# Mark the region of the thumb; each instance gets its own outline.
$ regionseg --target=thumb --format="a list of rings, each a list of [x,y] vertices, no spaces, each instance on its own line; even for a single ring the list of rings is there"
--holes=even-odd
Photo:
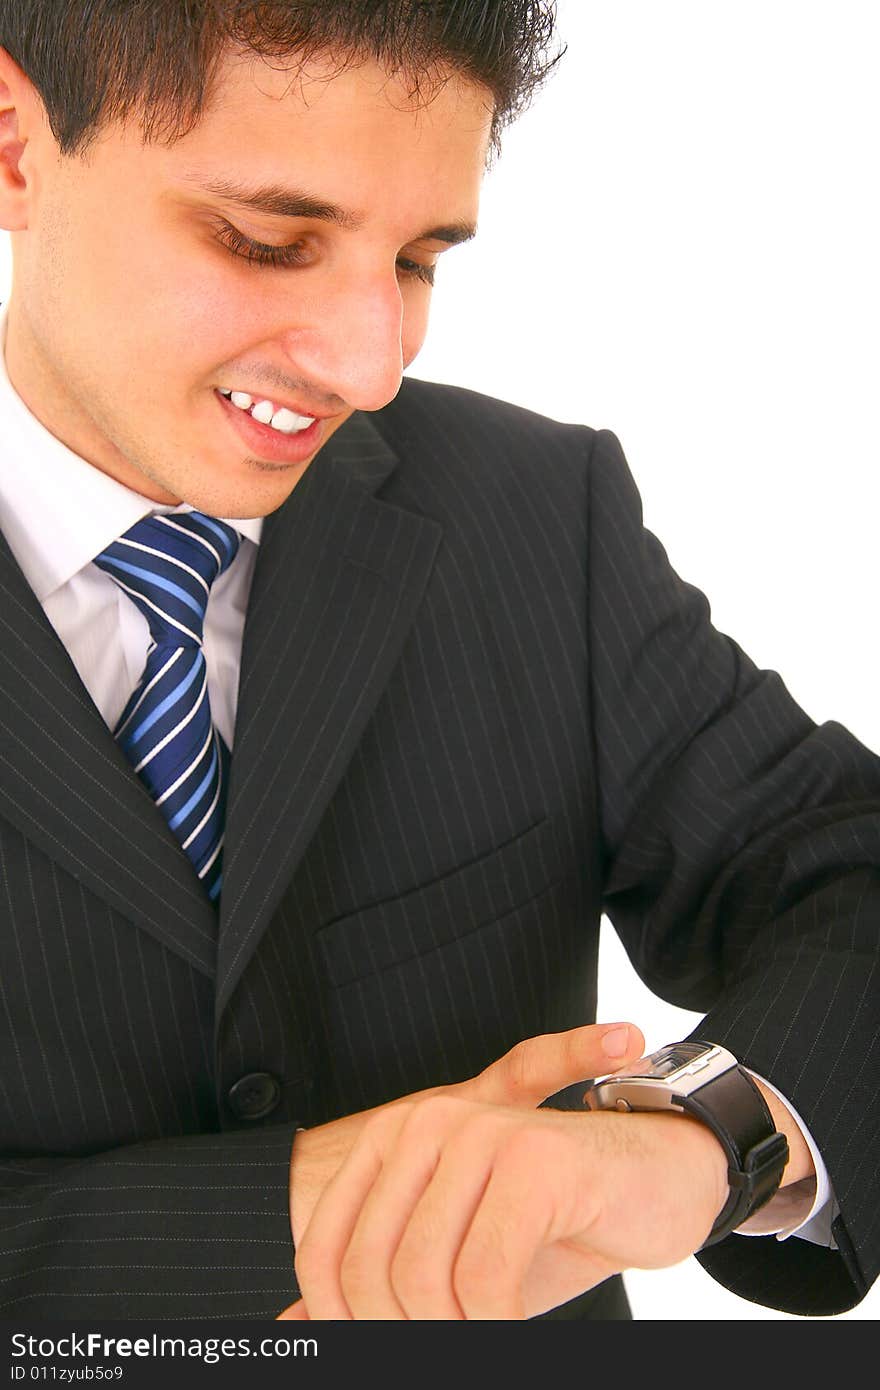
[[[540,1035],[522,1040],[503,1056],[476,1076],[458,1086],[459,1093],[467,1098],[494,1104],[534,1107],[566,1086],[613,1072],[643,1055],[645,1040],[641,1031],[634,1023],[587,1025],[561,1032]]]

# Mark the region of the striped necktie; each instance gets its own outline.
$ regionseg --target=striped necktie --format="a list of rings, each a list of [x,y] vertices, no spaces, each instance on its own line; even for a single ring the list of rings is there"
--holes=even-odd
[[[222,879],[222,849],[230,753],[212,722],[207,685],[207,667],[202,649],[203,624],[212,582],[233,562],[241,536],[227,524],[195,511],[144,517],[96,557],[94,563],[113,578],[146,618],[152,639],[144,672],[117,723],[114,735],[186,852],[212,903],[218,900]]]

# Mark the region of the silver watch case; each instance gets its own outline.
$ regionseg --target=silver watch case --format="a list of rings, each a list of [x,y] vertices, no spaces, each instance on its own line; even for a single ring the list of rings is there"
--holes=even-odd
[[[584,1105],[593,1110],[615,1109],[619,1111],[681,1109],[680,1100],[686,1098],[739,1064],[737,1059],[727,1050],[719,1045],[675,1044],[650,1054],[620,1071],[597,1079],[583,1097]],[[701,1050],[678,1066],[658,1074],[657,1069],[664,1065],[668,1069],[670,1054],[697,1047]]]

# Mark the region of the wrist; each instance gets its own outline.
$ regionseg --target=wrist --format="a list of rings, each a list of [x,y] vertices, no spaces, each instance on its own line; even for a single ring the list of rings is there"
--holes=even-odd
[[[668,1110],[617,1115],[606,1111],[601,1118],[620,1135],[615,1144],[635,1162],[623,1180],[625,1201],[641,1205],[643,1223],[658,1221],[679,1244],[676,1261],[700,1248],[726,1205],[729,1195],[727,1159],[723,1147],[712,1131],[698,1120],[682,1113]]]
[[[677,1119],[693,1119],[716,1145],[726,1163],[726,1199],[705,1243],[716,1244],[771,1199],[779,1186],[789,1155],[786,1132],[776,1128],[775,1119],[765,1100],[763,1092],[731,1052],[718,1043],[689,1039],[658,1049],[632,1066],[596,1081],[583,1098],[590,1108],[656,1112],[675,1111]],[[710,1156],[716,1183],[719,1175],[716,1149],[704,1146],[703,1153]]]
[[[383,1106],[345,1116],[315,1127],[298,1129],[293,1141],[289,1171],[289,1212],[292,1238],[295,1250],[304,1234],[314,1209],[325,1187],[343,1164],[367,1119]]]
[[[781,1099],[767,1086],[761,1080],[750,1073],[750,1079],[759,1090],[771,1114],[776,1129],[786,1137],[789,1148],[789,1159],[782,1176],[780,1187],[816,1178],[816,1171],[811,1152],[798,1123]]]
[[[706,1205],[711,1208],[710,1229],[723,1210],[729,1198],[729,1161],[719,1138],[705,1123],[694,1117],[680,1112],[668,1116],[670,1123],[682,1126],[681,1140],[687,1143],[692,1171],[701,1173],[709,1194]]]

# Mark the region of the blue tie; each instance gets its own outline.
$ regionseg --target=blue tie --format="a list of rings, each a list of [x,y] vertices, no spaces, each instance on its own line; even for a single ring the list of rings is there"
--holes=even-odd
[[[153,639],[143,674],[120,717],[114,735],[186,852],[211,901],[216,903],[221,889],[223,835],[230,754],[212,722],[207,685],[207,667],[202,649],[203,624],[212,582],[233,562],[241,536],[227,524],[195,511],[144,517],[96,557],[94,563],[111,576],[145,616]]]

